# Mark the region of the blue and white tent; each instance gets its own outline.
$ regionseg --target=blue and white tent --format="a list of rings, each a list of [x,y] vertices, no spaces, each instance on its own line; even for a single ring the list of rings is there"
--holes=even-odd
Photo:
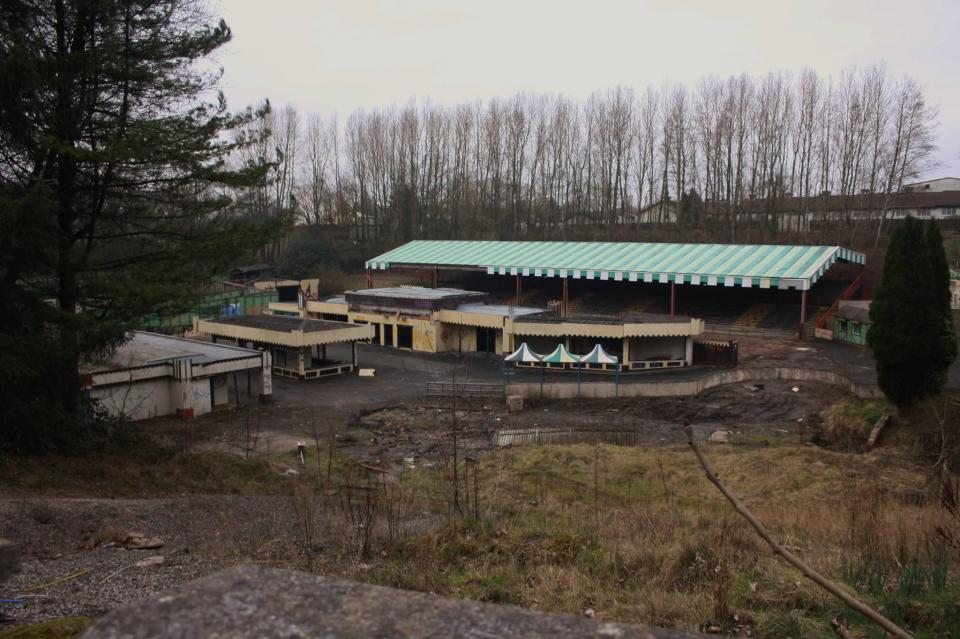
[[[546,363],[557,364],[555,363],[566,364],[570,364],[574,363],[579,364],[581,360],[578,356],[571,353],[567,349],[564,344],[559,344],[555,350],[551,353],[549,355],[543,356],[542,361]]]

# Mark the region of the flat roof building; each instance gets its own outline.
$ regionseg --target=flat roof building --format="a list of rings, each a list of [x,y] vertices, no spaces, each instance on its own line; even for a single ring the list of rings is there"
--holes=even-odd
[[[275,303],[270,308],[277,312],[366,325],[372,328],[371,343],[423,352],[476,352],[503,355],[511,352],[524,341],[530,341],[547,353],[561,343],[580,352],[587,353],[598,343],[619,357],[625,370],[689,365],[692,361],[693,337],[704,333],[703,320],[660,314],[631,313],[623,317],[578,315],[562,316],[542,308],[481,303],[488,294],[447,288],[398,287],[349,291],[342,297],[303,301],[303,305]]]
[[[355,342],[371,339],[373,330],[368,326],[359,326],[353,323],[291,316],[287,313],[226,317],[210,320],[194,319],[194,330],[211,336],[215,343],[218,337],[235,340],[238,344],[261,348],[271,353],[273,372],[279,375],[299,379],[308,379],[338,374],[351,371],[357,366]],[[343,362],[327,359],[326,345],[339,343],[351,343],[352,357],[350,362]]]
[[[187,417],[204,414],[229,404],[229,380],[237,378],[233,386],[238,390],[242,387],[249,397],[268,396],[272,393],[270,354],[255,350],[134,330],[126,342],[103,360],[86,365],[82,370],[82,385],[93,407],[114,416],[132,420],[175,414]]]

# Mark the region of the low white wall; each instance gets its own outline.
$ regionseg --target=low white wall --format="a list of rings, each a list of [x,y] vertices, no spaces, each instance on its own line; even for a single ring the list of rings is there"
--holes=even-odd
[[[745,382],[756,382],[780,380],[797,381],[813,381],[841,386],[860,398],[880,399],[884,396],[877,385],[858,384],[839,374],[832,372],[789,367],[773,367],[769,368],[741,368],[715,372],[696,379],[634,382],[629,380],[619,385],[619,397],[634,397],[691,396],[720,385]],[[580,387],[580,398],[613,398],[617,396],[616,385],[612,379],[608,382],[583,382]],[[577,397],[577,386],[575,382],[548,382],[543,385],[543,398],[566,399]],[[537,398],[541,396],[541,388],[539,382],[526,382],[506,385],[506,395],[516,395],[527,398]]]
[[[171,388],[174,382],[169,378],[139,381],[91,389],[90,396],[97,401],[99,408],[112,415],[135,421],[175,413],[171,397]]]

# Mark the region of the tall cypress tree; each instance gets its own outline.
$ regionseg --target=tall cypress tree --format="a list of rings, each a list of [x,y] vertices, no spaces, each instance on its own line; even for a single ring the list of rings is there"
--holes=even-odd
[[[945,359],[941,300],[937,292],[927,236],[922,223],[908,216],[892,235],[885,260],[882,280],[870,308],[872,325],[868,334],[868,343],[873,350],[880,388],[898,407],[908,407],[923,397],[938,392],[945,380],[940,372]]]
[[[36,446],[51,445],[61,435],[77,428],[80,404],[79,363],[119,343],[130,325],[145,314],[174,307],[240,253],[265,240],[271,231],[235,214],[227,194],[230,187],[251,185],[263,179],[266,167],[256,164],[232,171],[225,162],[230,153],[252,141],[237,132],[266,111],[231,113],[217,90],[220,74],[206,59],[232,37],[224,22],[211,21],[198,0],[5,0],[0,5],[0,310],[0,372],[0,439]]]
[[[940,390],[945,382],[949,368],[957,357],[957,345],[951,306],[950,273],[943,241],[938,222],[932,219],[927,224],[926,237],[932,272],[931,284],[938,301],[937,310],[940,324],[939,341],[936,351],[931,360],[932,374]]]

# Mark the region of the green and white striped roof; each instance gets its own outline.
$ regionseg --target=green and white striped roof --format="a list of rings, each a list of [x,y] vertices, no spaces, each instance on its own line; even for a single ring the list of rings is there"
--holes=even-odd
[[[395,266],[422,267],[434,266],[485,270],[489,274],[515,275],[580,279],[670,283],[718,286],[733,286],[808,290],[837,260],[864,265],[864,254],[836,246],[701,244],[587,242],[453,241],[434,241],[420,240],[407,243],[366,262],[367,268],[384,270]]]

